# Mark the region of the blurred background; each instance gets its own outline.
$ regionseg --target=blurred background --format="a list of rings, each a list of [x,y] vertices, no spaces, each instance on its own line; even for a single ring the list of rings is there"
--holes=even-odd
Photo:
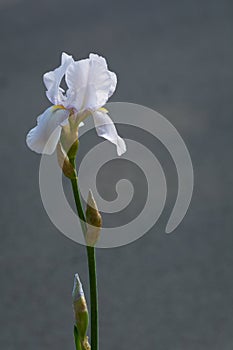
[[[0,290],[0,348],[10,350],[73,349],[73,318],[71,295],[74,273],[79,271],[88,298],[87,264],[85,248],[68,239],[57,230],[50,221],[41,202],[38,182],[39,156],[30,151],[25,144],[26,132],[35,125],[35,119],[49,104],[46,98],[42,78],[43,73],[59,65],[61,50],[73,54],[76,59],[85,57],[92,51],[107,57],[110,68],[118,74],[118,88],[111,101],[131,102],[151,107],[168,118],[181,134],[191,154],[194,169],[195,185],[192,203],[184,220],[172,235],[166,235],[164,231],[175,197],[176,174],[168,156],[156,142],[154,148],[164,165],[170,186],[166,208],[156,226],[140,239],[130,245],[112,249],[97,250],[100,307],[100,350],[138,349],[175,350],[233,350],[233,285],[232,178],[233,164],[232,157],[233,139],[232,66],[233,58],[232,35],[233,3],[229,0],[183,0],[107,1],[43,0],[39,2],[27,0],[0,0],[0,57],[1,171]],[[126,136],[128,130],[121,129],[122,136]]]

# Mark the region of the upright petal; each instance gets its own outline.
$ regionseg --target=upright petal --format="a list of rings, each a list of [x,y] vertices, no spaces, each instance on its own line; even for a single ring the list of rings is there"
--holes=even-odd
[[[61,127],[67,123],[69,115],[69,111],[52,106],[44,111],[44,113],[40,115],[37,119],[37,126],[30,130],[27,136],[26,141],[27,144],[30,149],[38,153],[48,154],[52,154],[56,148],[58,142],[60,137],[61,131]]]
[[[65,77],[68,88],[67,93],[67,99],[65,103],[65,108],[75,108],[79,112],[84,110],[86,94],[87,86],[89,71],[89,59],[84,59],[73,63],[69,65],[68,69],[67,69]]]
[[[110,98],[114,92],[116,88],[117,82],[117,77],[115,73],[108,70],[107,62],[106,62],[105,58],[96,54],[91,53],[89,56],[89,57],[92,62],[97,61],[108,71],[111,82],[109,87],[108,94],[108,98]]]
[[[51,103],[55,104],[56,105],[63,104],[65,98],[63,94],[63,90],[60,86],[61,81],[69,65],[74,61],[72,57],[63,52],[62,54],[61,61],[61,65],[53,71],[52,71],[45,73],[43,77],[44,83],[47,89],[46,94]]]
[[[115,90],[117,81],[115,73],[109,71],[105,59],[95,54],[90,54],[89,59],[81,60],[70,64],[66,73],[66,81],[68,86],[67,99],[65,107],[69,108],[74,107],[78,112],[86,110],[96,110],[104,105]]]
[[[126,152],[126,146],[124,141],[118,134],[115,126],[111,119],[107,114],[107,112],[103,111],[96,111],[92,113],[94,121],[94,122],[98,136],[102,137],[108,140],[117,146],[117,153],[119,156]]]

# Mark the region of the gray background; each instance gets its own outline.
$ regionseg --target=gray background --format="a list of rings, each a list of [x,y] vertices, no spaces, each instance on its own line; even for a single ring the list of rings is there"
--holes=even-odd
[[[29,151],[25,145],[25,133],[34,125],[36,116],[49,104],[45,97],[41,76],[44,72],[58,65],[61,51],[72,53],[76,58],[86,57],[92,50],[107,57],[111,68],[119,74],[118,90],[111,101],[128,101],[152,107],[169,119],[180,132],[190,150],[195,172],[195,189],[191,206],[184,220],[173,235],[165,235],[164,230],[174,198],[169,199],[167,208],[155,228],[138,241],[125,247],[97,251],[100,300],[100,350],[110,349],[205,350],[233,350],[233,250],[232,215],[232,128],[232,12],[233,8],[231,0],[135,1],[64,1],[0,0],[0,60],[1,168],[0,177],[1,181],[0,298],[0,348],[6,350],[19,349],[73,349],[71,293],[74,272],[79,271],[86,291],[88,290],[85,248],[69,240],[57,231],[48,218],[41,203],[38,185],[39,156]]]

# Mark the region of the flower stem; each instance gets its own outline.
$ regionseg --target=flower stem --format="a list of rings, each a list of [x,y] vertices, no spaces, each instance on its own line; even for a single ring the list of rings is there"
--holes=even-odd
[[[84,235],[85,235],[86,229],[86,220],[84,212],[82,206],[82,204],[79,191],[78,184],[78,178],[76,177],[71,179],[73,193],[77,210],[80,221],[80,222],[82,229]]]
[[[88,258],[89,274],[90,288],[91,310],[91,349],[94,350],[98,350],[98,301],[97,284],[96,265],[95,248],[90,246],[87,246],[87,254]]]
[[[89,276],[90,290],[91,312],[91,350],[98,350],[98,303],[97,284],[96,265],[95,248],[87,245],[87,254],[88,260]],[[85,236],[86,228],[86,220],[84,212],[82,206],[78,185],[78,177],[71,179],[72,186],[75,202],[83,233]]]

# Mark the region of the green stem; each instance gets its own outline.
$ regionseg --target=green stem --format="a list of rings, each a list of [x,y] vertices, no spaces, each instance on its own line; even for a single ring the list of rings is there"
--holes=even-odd
[[[98,304],[97,285],[96,264],[95,251],[94,247],[87,246],[87,252],[89,272],[90,293],[91,309],[91,350],[98,350]],[[82,206],[82,204],[79,192],[78,183],[78,177],[71,179],[72,187],[76,206],[82,228],[83,233],[85,236],[86,228],[86,220]]]
[[[98,350],[98,301],[97,284],[96,265],[95,248],[93,247],[87,246],[87,254],[88,258],[89,274],[90,288],[91,310],[91,349],[94,350]]]
[[[82,206],[82,204],[79,192],[78,183],[78,179],[77,177],[71,179],[72,188],[74,197],[77,210],[80,221],[80,222],[82,229],[84,235],[85,235],[86,229],[86,220]]]

